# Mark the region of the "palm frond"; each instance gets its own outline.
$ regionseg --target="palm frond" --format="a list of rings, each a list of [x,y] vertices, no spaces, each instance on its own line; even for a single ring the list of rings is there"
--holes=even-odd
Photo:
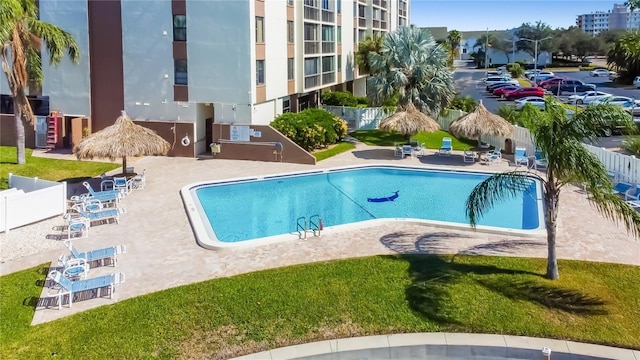
[[[628,203],[619,196],[611,191],[611,188],[601,187],[592,188],[589,188],[590,193],[589,200],[604,217],[618,223],[623,223],[625,227],[632,235],[636,237],[640,236],[640,213],[629,205]]]
[[[41,39],[49,54],[49,63],[52,65],[58,65],[61,61],[66,51],[68,54],[70,59],[76,64],[79,60],[79,48],[72,35],[53,24],[48,23],[35,19],[31,19],[30,28],[33,34],[34,35]]]
[[[480,183],[473,189],[466,203],[467,213],[472,228],[476,226],[478,218],[482,217],[485,213],[497,203],[516,196],[529,187],[535,179],[545,183],[544,179],[537,175],[529,172],[519,171],[511,171],[513,172],[496,173]]]

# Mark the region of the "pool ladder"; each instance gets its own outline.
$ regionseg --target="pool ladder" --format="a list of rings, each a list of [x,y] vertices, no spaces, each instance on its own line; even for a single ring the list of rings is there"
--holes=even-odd
[[[296,223],[296,230],[298,233],[300,239],[307,239],[307,234],[310,230],[312,232],[314,237],[320,236],[324,226],[323,225],[322,220],[319,215],[313,215],[309,217],[308,222],[306,217],[301,217],[297,218]]]

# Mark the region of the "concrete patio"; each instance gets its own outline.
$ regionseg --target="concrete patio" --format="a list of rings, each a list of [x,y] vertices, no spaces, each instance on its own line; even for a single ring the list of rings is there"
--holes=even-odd
[[[117,267],[103,267],[90,270],[90,277],[121,271],[127,275],[127,282],[117,286],[113,299],[102,298],[74,303],[72,308],[37,310],[32,324],[42,323],[106,304],[169,288],[210,279],[295,264],[335,259],[397,253],[474,254],[546,258],[546,239],[489,234],[464,230],[457,230],[400,222],[360,229],[324,233],[321,237],[283,242],[265,246],[220,250],[208,250],[198,246],[185,212],[179,190],[185,185],[196,182],[361,164],[399,164],[441,168],[466,168],[479,170],[498,171],[516,168],[506,161],[494,166],[463,162],[461,151],[447,157],[435,155],[434,150],[427,150],[424,156],[417,158],[394,157],[392,147],[375,147],[359,144],[356,149],[321,162],[317,166],[228,160],[152,157],[143,158],[132,164],[139,171],[146,168],[147,186],[143,191],[135,191],[121,202],[126,211],[119,223],[92,227],[88,238],[75,241],[75,245],[80,251],[120,244],[127,246],[127,253],[119,256]],[[577,187],[568,187],[562,194],[558,236],[558,256],[563,259],[576,259],[640,265],[640,243],[626,232],[624,228],[602,217],[589,204],[585,193]],[[59,255],[67,252],[61,241],[56,239],[52,226],[60,226],[65,223],[60,217],[13,230],[8,234],[0,234],[0,241],[4,246],[19,246],[20,237],[35,233],[40,234],[42,247],[24,250],[22,258],[8,258],[2,253],[1,275],[57,260]]]

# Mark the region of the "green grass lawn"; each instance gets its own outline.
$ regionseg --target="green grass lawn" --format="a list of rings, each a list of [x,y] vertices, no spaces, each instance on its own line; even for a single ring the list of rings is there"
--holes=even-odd
[[[425,147],[429,149],[438,149],[442,146],[442,137],[452,137],[452,145],[454,150],[464,150],[477,145],[477,141],[473,140],[458,138],[442,130],[438,131],[433,133],[422,132],[411,137],[412,140],[416,140],[420,144],[425,143]],[[405,143],[405,136],[398,133],[391,133],[378,130],[358,130],[350,133],[350,135],[368,145],[387,146],[392,146],[397,143]]]
[[[37,326],[29,326],[34,311],[28,300],[39,295],[46,271],[44,266],[0,277],[0,357],[4,359],[21,358],[39,359],[52,357],[93,359],[169,358],[225,358],[282,346],[325,339],[378,334],[440,331],[506,334],[573,340],[640,349],[640,267],[611,264],[571,261],[560,261],[561,280],[550,281],[543,278],[546,260],[507,257],[398,255],[369,257],[293,266],[218,279],[170,289],[101,307]],[[126,282],[116,287],[132,286]]]
[[[59,181],[66,180],[70,182],[79,181],[86,178],[95,176],[112,170],[120,166],[120,164],[88,161],[75,161],[54,159],[37,157],[32,157],[32,149],[26,149],[26,164],[17,166],[16,162],[17,156],[15,147],[0,146],[0,190],[8,188],[8,173],[30,177],[37,177],[46,180]]]
[[[356,146],[348,142],[344,141],[335,146],[328,149],[323,150],[319,150],[312,153],[316,158],[317,161],[321,161],[344,152],[354,149]]]

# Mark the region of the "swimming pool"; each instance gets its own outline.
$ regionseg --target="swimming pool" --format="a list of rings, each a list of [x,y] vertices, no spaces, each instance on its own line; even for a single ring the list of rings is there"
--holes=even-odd
[[[354,224],[367,225],[371,222],[409,220],[431,224],[469,228],[465,204],[468,196],[475,186],[490,175],[489,173],[381,165],[372,165],[270,176],[193,184],[185,186],[181,192],[193,228],[199,243],[204,247],[213,248],[268,242],[300,238],[299,224],[311,227],[310,220],[317,226],[322,218],[324,230],[333,230]],[[544,227],[540,184],[532,179],[531,185],[518,196],[498,204],[478,221],[478,229],[513,234],[524,234],[538,231]]]

